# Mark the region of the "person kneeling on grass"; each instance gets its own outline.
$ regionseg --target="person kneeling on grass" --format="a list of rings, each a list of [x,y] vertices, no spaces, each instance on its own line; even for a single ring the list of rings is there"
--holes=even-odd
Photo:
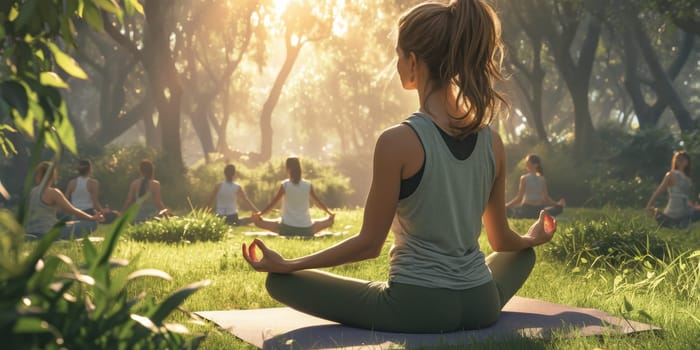
[[[232,164],[227,164],[224,169],[225,181],[216,185],[211,194],[208,204],[208,208],[213,208],[216,201],[215,211],[217,216],[224,217],[226,223],[233,226],[246,225],[252,222],[252,217],[239,218],[237,207],[237,199],[243,199],[255,213],[260,211],[249,198],[242,187],[233,181],[236,173],[236,167]]]
[[[59,210],[65,212],[74,216],[79,221],[73,221],[67,222],[58,239],[69,239],[73,237],[80,238],[83,234],[93,232],[97,227],[97,222],[104,222],[104,217],[101,212],[97,212],[93,215],[88,214],[72,205],[59,189],[53,187],[57,177],[57,172],[50,162],[43,161],[37,166],[35,174],[35,187],[32,188],[29,195],[29,217],[26,230],[30,239],[39,239],[47,233],[58,223],[57,214]]]
[[[329,210],[325,204],[318,198],[310,182],[302,179],[302,172],[299,159],[295,157],[291,157],[286,159],[286,168],[289,178],[282,183],[277,193],[268,206],[261,211],[253,215],[253,219],[256,226],[279,234],[283,236],[312,236],[316,233],[332,226],[334,222],[335,214]],[[310,198],[323,210],[328,214],[327,218],[320,220],[311,220],[309,211],[310,207]],[[261,217],[274,208],[283,197],[284,199],[282,207],[282,215],[281,220],[267,220]]]

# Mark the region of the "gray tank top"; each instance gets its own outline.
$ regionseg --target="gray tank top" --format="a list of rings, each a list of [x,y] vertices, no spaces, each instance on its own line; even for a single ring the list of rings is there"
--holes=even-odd
[[[544,202],[543,198],[544,184],[544,177],[533,173],[529,173],[525,175],[525,191],[523,200],[523,204],[540,205]]]
[[[475,149],[467,159],[459,160],[453,156],[434,123],[426,115],[415,113],[405,121],[417,132],[425,152],[424,173],[415,191],[409,196],[399,201],[392,228],[395,235],[395,241],[390,251],[390,262],[389,281],[434,288],[467,289],[488,283],[492,278],[478,243],[483,214],[495,179],[495,165],[490,128],[486,127],[479,132]]]
[[[681,218],[690,215],[691,209],[688,203],[689,196],[692,184],[690,179],[678,170],[673,170],[671,173],[674,178],[674,185],[667,188],[668,198],[668,203],[664,210],[665,215],[671,218]]]
[[[31,189],[29,197],[29,218],[26,231],[30,234],[35,234],[42,235],[48,232],[58,221],[56,216],[57,212],[56,208],[50,206],[41,200],[42,186],[40,185]]]

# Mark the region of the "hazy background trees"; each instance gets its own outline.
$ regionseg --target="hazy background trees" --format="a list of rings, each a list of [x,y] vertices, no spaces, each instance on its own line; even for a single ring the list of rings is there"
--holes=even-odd
[[[80,80],[58,71],[71,88],[62,92],[78,145],[78,156],[101,157],[107,145],[145,144],[158,150],[158,161],[174,184],[183,181],[189,167],[222,159],[254,166],[275,156],[294,154],[333,164],[350,178],[360,199],[368,186],[370,154],[378,132],[417,109],[413,93],[402,90],[395,73],[395,27],[398,14],[420,1],[346,0],[140,0],[143,10],[127,17],[96,5],[73,23],[74,43],[57,37],[58,46],[70,53],[90,79]],[[699,0],[493,0],[494,5],[501,16],[509,80],[502,85],[511,103],[508,117],[498,118],[494,123],[509,146],[509,165],[512,169],[526,152],[553,153],[545,162],[574,167],[597,163],[626,163],[620,159],[631,145],[656,149],[694,148],[700,110],[700,51],[697,36],[700,31]],[[2,138],[18,145],[16,154],[6,153],[1,163],[5,169],[26,166],[28,137],[1,128]],[[603,178],[631,176],[662,176],[671,154],[663,153],[647,167],[661,167],[647,171],[616,171],[610,166],[595,169],[594,175]],[[584,191],[592,185],[574,184],[570,180],[554,186],[554,192]],[[4,107],[2,124],[19,129],[17,118],[9,118]],[[668,147],[657,144],[668,135],[672,138]],[[3,171],[2,180],[13,183],[10,172]],[[8,56],[9,39],[4,37],[4,58]]]

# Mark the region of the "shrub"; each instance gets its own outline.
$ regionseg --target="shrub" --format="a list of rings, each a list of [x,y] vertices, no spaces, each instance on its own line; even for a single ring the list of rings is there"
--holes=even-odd
[[[650,234],[645,225],[632,221],[617,220],[613,218],[603,218],[605,219],[582,222],[574,222],[558,233],[555,239],[543,248],[550,257],[566,262],[568,265],[577,266],[600,267],[606,269],[618,269],[623,264],[630,264],[630,268],[638,269],[641,265],[635,258],[642,256],[649,256],[663,259],[668,245],[663,241]]]
[[[133,298],[133,291],[129,292],[132,281],[142,278],[158,278],[171,280],[170,276],[162,271],[150,269],[140,270],[126,275],[122,269],[128,262],[110,260],[120,236],[129,221],[135,216],[135,206],[115,223],[107,234],[100,250],[87,239],[82,241],[85,265],[80,266],[64,255],[49,255],[47,252],[62,229],[62,223],[56,226],[26,254],[23,246],[24,232],[21,226],[8,211],[0,211],[0,337],[5,347],[16,349],[127,349],[137,348],[158,349],[189,349],[198,347],[203,336],[186,337],[187,330],[182,324],[170,324],[164,321],[187,297],[202,287],[208,285],[209,281],[195,283],[176,291],[161,302],[157,302],[144,291]]]
[[[127,235],[133,239],[139,241],[172,243],[206,241],[221,241],[230,230],[230,226],[225,223],[223,218],[217,216],[207,212],[204,210],[200,209],[198,210],[193,210],[185,216],[181,217],[176,216],[151,220],[132,225],[127,231]]]
[[[626,207],[644,208],[649,198],[654,191],[657,185],[654,181],[637,177],[626,180],[621,180],[609,177],[594,177],[589,182],[591,190],[591,194],[585,206],[601,207],[605,206]]]

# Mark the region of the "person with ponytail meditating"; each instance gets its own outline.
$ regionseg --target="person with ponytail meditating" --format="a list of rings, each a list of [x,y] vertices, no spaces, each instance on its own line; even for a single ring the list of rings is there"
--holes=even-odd
[[[142,222],[153,218],[159,215],[164,215],[168,213],[168,210],[163,203],[161,195],[161,189],[160,182],[154,179],[155,171],[153,163],[149,160],[142,160],[139,166],[140,177],[132,181],[130,185],[128,195],[123,207],[122,212],[127,209],[137,200],[149,194],[151,196],[143,202],[135,219],[134,223]]]
[[[284,236],[302,236],[309,237],[333,225],[335,215],[320,199],[315,192],[311,183],[303,179],[300,161],[298,157],[289,157],[284,164],[289,178],[283,182],[272,201],[261,211],[253,215],[253,221],[256,226]],[[283,201],[282,208],[282,216],[280,220],[272,220],[261,218],[264,214],[275,208],[280,201]],[[310,205],[312,201],[328,214],[326,218],[318,220],[312,220],[310,216]]]
[[[362,225],[357,234],[320,251],[297,258],[286,258],[260,239],[241,247],[243,257],[254,270],[267,273],[266,288],[274,299],[302,312],[350,326],[380,331],[411,333],[437,333],[489,327],[497,321],[503,307],[525,282],[535,264],[534,246],[550,242],[556,229],[552,218],[543,210],[524,236],[509,228],[505,207],[505,155],[501,137],[488,125],[498,112],[502,97],[493,87],[500,78],[503,44],[500,39],[500,22],[494,10],[482,0],[454,0],[449,3],[425,2],[410,9],[398,20],[397,71],[404,89],[417,91],[417,112],[381,133],[374,149],[372,182],[364,210]],[[389,251],[388,281],[370,281],[342,276],[318,269],[353,263],[378,257],[383,250],[390,228],[394,233],[394,241]],[[486,257],[478,243],[483,221],[490,246],[495,252]]]

